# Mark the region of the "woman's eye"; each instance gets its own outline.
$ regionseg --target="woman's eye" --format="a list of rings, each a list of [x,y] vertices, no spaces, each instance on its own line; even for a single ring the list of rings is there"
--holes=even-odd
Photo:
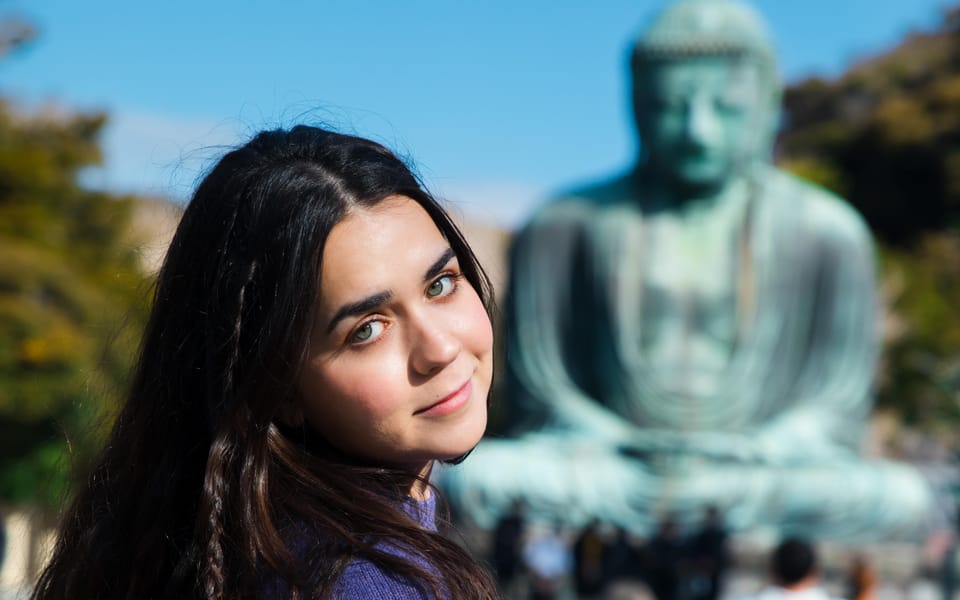
[[[427,295],[431,297],[439,297],[447,295],[454,289],[455,285],[454,277],[450,275],[445,275],[435,280],[427,289]]]
[[[352,342],[357,343],[365,343],[373,340],[380,336],[384,329],[384,325],[382,321],[373,320],[365,323],[355,330],[352,336]]]

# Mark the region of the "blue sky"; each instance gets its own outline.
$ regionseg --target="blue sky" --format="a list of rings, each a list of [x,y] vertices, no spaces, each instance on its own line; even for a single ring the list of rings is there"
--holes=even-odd
[[[210,0],[143,3],[127,1],[9,0],[0,3],[0,15],[21,15],[35,22],[41,34],[33,44],[0,63],[0,91],[30,109],[45,106],[75,110],[106,110],[112,117],[104,138],[106,163],[87,177],[92,186],[185,199],[201,170],[224,149],[262,128],[319,121],[376,139],[413,158],[429,186],[467,216],[513,227],[552,190],[625,167],[635,150],[627,105],[626,50],[631,39],[664,4],[664,0],[484,0],[253,2]],[[891,46],[910,31],[934,26],[946,0],[753,0],[752,5],[765,17],[772,32],[784,80],[836,75],[853,61]]]

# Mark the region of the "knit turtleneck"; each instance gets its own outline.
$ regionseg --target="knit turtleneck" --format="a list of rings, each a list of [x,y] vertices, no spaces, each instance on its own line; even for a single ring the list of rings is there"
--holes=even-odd
[[[334,584],[329,597],[335,600],[436,600],[428,585],[382,567],[363,557],[355,557],[341,572]],[[420,501],[408,498],[400,506],[404,513],[425,529],[436,532],[436,496],[432,494],[428,499]],[[436,570],[425,558],[400,540],[385,539],[374,544],[377,550],[399,557],[433,574]],[[290,587],[287,581],[273,574],[263,573],[259,597],[278,600],[290,598]],[[318,543],[322,545],[325,541],[306,536],[296,536],[292,543],[292,550],[303,559],[309,552],[311,547]],[[323,578],[321,573],[314,573],[318,580]]]
[[[337,581],[332,597],[337,600],[363,600],[375,598],[379,600],[434,600],[429,588],[398,574],[388,571],[366,559],[358,558],[348,565]],[[402,508],[408,515],[426,529],[436,532],[436,498],[434,493],[428,499],[421,501],[410,499],[403,503]],[[406,559],[414,564],[427,570],[433,569],[425,559],[399,544],[389,541],[377,543],[377,549]]]

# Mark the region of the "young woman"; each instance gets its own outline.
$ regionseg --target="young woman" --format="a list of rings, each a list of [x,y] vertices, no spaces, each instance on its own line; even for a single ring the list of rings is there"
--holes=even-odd
[[[183,216],[159,276],[153,308],[127,401],[95,469],[66,512],[52,559],[33,593],[34,599],[71,598],[493,598],[495,589],[487,573],[454,543],[437,533],[434,515],[436,495],[427,482],[434,461],[458,462],[478,443],[484,429],[492,366],[489,282],[457,227],[396,156],[375,142],[300,125],[288,131],[267,131],[224,157],[202,181]]]

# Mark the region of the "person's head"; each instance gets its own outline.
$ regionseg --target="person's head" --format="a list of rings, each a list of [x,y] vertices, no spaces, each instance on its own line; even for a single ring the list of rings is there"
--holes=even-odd
[[[817,572],[817,561],[814,547],[808,541],[797,538],[789,538],[780,542],[771,554],[770,565],[771,577],[776,584],[785,588],[801,587],[815,579]]]
[[[657,523],[655,536],[667,540],[673,540],[677,538],[679,534],[679,525],[674,515],[669,513],[664,515],[663,515]]]
[[[367,140],[303,126],[287,131],[263,132],[244,146],[226,155],[200,184],[174,238],[160,276],[154,325],[183,339],[169,367],[189,368],[185,377],[203,386],[209,433],[218,443],[264,451],[285,440],[280,430],[309,429],[333,451],[365,464],[411,469],[417,475],[431,459],[453,460],[469,451],[483,433],[491,374],[491,329],[487,312],[489,286],[472,252],[453,223],[401,161],[384,147]],[[160,343],[156,349],[160,354],[171,345]]]
[[[769,160],[772,142],[779,119],[780,88],[777,78],[772,49],[764,27],[754,12],[736,0],[680,0],[666,9],[637,40],[632,49],[631,64],[634,115],[640,140],[643,167],[676,185],[696,191],[717,189],[756,160]]]
[[[158,277],[153,308],[127,402],[87,493],[74,504],[82,512],[94,513],[83,504],[110,503],[117,530],[103,533],[104,543],[142,555],[128,576],[147,587],[144,565],[161,579],[176,568],[204,583],[207,596],[217,597],[256,576],[257,565],[304,580],[304,569],[292,570],[283,528],[300,524],[332,534],[340,548],[404,569],[403,561],[365,546],[365,535],[402,535],[429,555],[439,554],[438,572],[469,588],[484,576],[443,562],[445,541],[417,531],[395,503],[424,478],[434,459],[456,462],[470,451],[483,434],[492,369],[489,282],[458,228],[402,161],[386,148],[369,140],[300,125],[289,130],[265,131],[226,155],[204,176],[184,213]],[[90,528],[113,527],[111,518]],[[322,578],[337,571],[325,565]],[[430,576],[418,568],[405,571]]]
[[[722,526],[723,520],[720,510],[716,505],[710,504],[705,507],[703,521],[704,526],[709,528]]]
[[[525,513],[527,508],[525,500],[521,497],[516,497],[511,500],[509,504],[506,513],[512,515],[521,516]]]

